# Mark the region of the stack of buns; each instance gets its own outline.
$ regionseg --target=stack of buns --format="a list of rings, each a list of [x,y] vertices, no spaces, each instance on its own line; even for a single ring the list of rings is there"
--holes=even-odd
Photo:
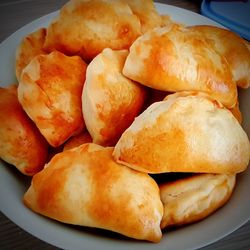
[[[111,230],[132,238],[155,242],[159,242],[164,228],[183,225],[203,219],[225,204],[230,198],[235,186],[237,174],[247,169],[250,157],[250,145],[248,137],[241,125],[242,118],[239,106],[237,87],[246,88],[250,87],[250,52],[248,42],[230,31],[211,26],[194,26],[188,27],[172,22],[170,18],[159,15],[151,0],[93,0],[70,0],[46,29],[42,28],[24,37],[17,49],[16,58],[16,68],[17,86],[0,89],[0,126],[0,157],[24,174],[33,176],[30,187],[24,195],[24,204],[37,213],[65,223]],[[188,177],[181,176],[178,180],[170,180],[172,173],[189,173]],[[164,179],[159,183],[156,177],[164,174]]]

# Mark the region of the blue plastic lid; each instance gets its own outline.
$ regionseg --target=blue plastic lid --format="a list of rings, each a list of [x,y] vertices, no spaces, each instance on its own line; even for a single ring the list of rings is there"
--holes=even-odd
[[[233,31],[237,33],[241,36],[250,41],[250,0],[203,0],[201,6],[201,14],[206,16],[214,20]]]

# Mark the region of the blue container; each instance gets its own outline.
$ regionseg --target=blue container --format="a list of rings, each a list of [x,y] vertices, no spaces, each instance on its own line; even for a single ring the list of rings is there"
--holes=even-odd
[[[201,6],[201,14],[208,17],[237,33],[245,39],[250,40],[250,0],[203,0]]]

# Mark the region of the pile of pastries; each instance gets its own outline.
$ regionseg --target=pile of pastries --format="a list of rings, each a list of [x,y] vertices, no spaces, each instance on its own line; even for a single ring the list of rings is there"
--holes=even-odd
[[[248,137],[241,125],[242,118],[239,106],[237,87],[248,88],[250,84],[250,44],[232,32],[221,28],[203,25],[189,27],[174,22],[167,16],[159,15],[151,0],[69,0],[46,28],[40,28],[24,37],[16,51],[16,72],[17,83],[0,89],[0,157],[26,175],[32,176],[31,185],[22,199],[27,207],[40,214],[65,223],[107,229],[135,239],[159,242],[164,229],[192,223],[208,216],[226,203],[234,190],[237,174],[247,169],[250,157],[250,145]],[[179,178],[172,180],[172,173],[180,174]]]

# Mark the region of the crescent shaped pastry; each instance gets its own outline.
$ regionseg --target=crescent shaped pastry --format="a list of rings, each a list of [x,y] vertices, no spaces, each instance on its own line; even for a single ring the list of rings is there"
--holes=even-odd
[[[230,198],[235,186],[236,179],[236,175],[214,174],[199,174],[186,178],[160,185],[160,193],[164,208],[163,218],[161,222],[161,228],[164,228],[183,225],[199,221],[207,217],[225,204]]]
[[[34,176],[30,187],[24,196],[24,203],[34,211],[43,215],[65,223],[105,229],[113,231],[133,238],[157,242],[161,239],[162,235],[160,228],[160,224],[163,213],[163,207],[160,197],[158,186],[154,180],[146,174],[138,172],[119,164],[115,163],[112,158],[112,154],[113,148],[107,148],[94,144],[84,144],[74,149],[67,150],[62,153],[58,154],[45,166],[44,170]]]
[[[80,55],[84,60],[89,61],[102,51],[104,48],[121,49],[128,49],[133,42],[141,33],[141,27],[139,18],[135,15],[133,13],[128,5],[121,0],[72,0],[63,6],[58,17],[55,18],[49,25],[44,48],[49,51],[58,50],[68,55]]]
[[[191,93],[182,97],[180,93],[168,95],[165,101],[159,102],[153,104],[137,117],[130,127],[125,131],[116,145],[114,151],[114,156],[115,160],[137,170],[150,173],[177,172],[220,173],[237,173],[245,170],[249,162],[250,154],[250,146],[249,139],[237,120],[229,110],[225,108],[219,103],[203,93]]]
[[[80,132],[85,126],[83,121],[81,97],[83,85],[85,80],[86,68],[87,66],[81,58],[77,56],[69,57],[59,52],[55,51],[47,55],[39,55],[32,59],[30,63],[23,69],[18,88],[18,98],[25,111],[34,122],[51,146],[56,147],[62,144],[70,137]]]
[[[43,50],[43,46],[45,41],[46,34],[46,30],[45,28],[41,28],[29,34],[23,38],[16,51],[16,64],[15,62],[16,70],[16,76],[18,81],[20,80],[20,76],[23,69],[36,55],[43,54],[48,54]]]
[[[198,26],[193,26],[189,27],[190,30],[198,32],[200,36],[205,37],[213,42],[217,51],[226,58],[230,68],[233,76],[233,80],[236,82],[239,87],[246,88],[250,87],[250,52],[247,47],[245,40],[233,32],[225,29],[220,28],[213,26],[203,25]]]
[[[38,172],[43,168],[48,156],[48,145],[46,141],[42,136],[37,128],[24,111],[22,107],[18,101],[17,94],[17,90],[16,86],[12,86],[8,88],[0,88],[0,139],[0,158],[9,163],[13,165],[22,173],[26,175],[33,175]]]
[[[226,59],[220,53],[216,51],[214,44],[211,40],[203,38],[196,32],[182,26],[173,24],[162,28],[157,28],[150,31],[141,36],[135,41],[131,47],[123,69],[123,74],[129,78],[142,84],[157,89],[171,92],[191,90],[206,92],[214,98],[222,103],[229,108],[235,105],[237,98],[237,88],[236,84],[233,80],[231,71]]]
[[[114,146],[126,128],[130,126],[136,116],[138,115],[142,108],[146,97],[146,91],[144,86],[140,85],[125,77],[121,72],[126,58],[128,54],[127,50],[116,51],[109,49],[104,49],[102,53],[95,57],[88,66],[86,74],[86,79],[82,96],[82,107],[85,123],[88,130],[93,139],[93,142],[104,146]]]
[[[228,109],[234,116],[238,121],[241,125],[243,119],[242,116],[239,105],[239,103],[238,98],[236,104],[232,107]],[[174,95],[171,95],[175,98],[177,96],[184,96],[193,95],[197,95],[197,92],[193,91],[180,91],[182,92],[178,92]],[[210,96],[205,93],[200,92],[199,94],[200,96],[204,96],[206,98],[213,100],[209,97]],[[171,98],[171,96],[169,97],[167,96],[166,95],[164,99],[166,100],[167,98]]]

